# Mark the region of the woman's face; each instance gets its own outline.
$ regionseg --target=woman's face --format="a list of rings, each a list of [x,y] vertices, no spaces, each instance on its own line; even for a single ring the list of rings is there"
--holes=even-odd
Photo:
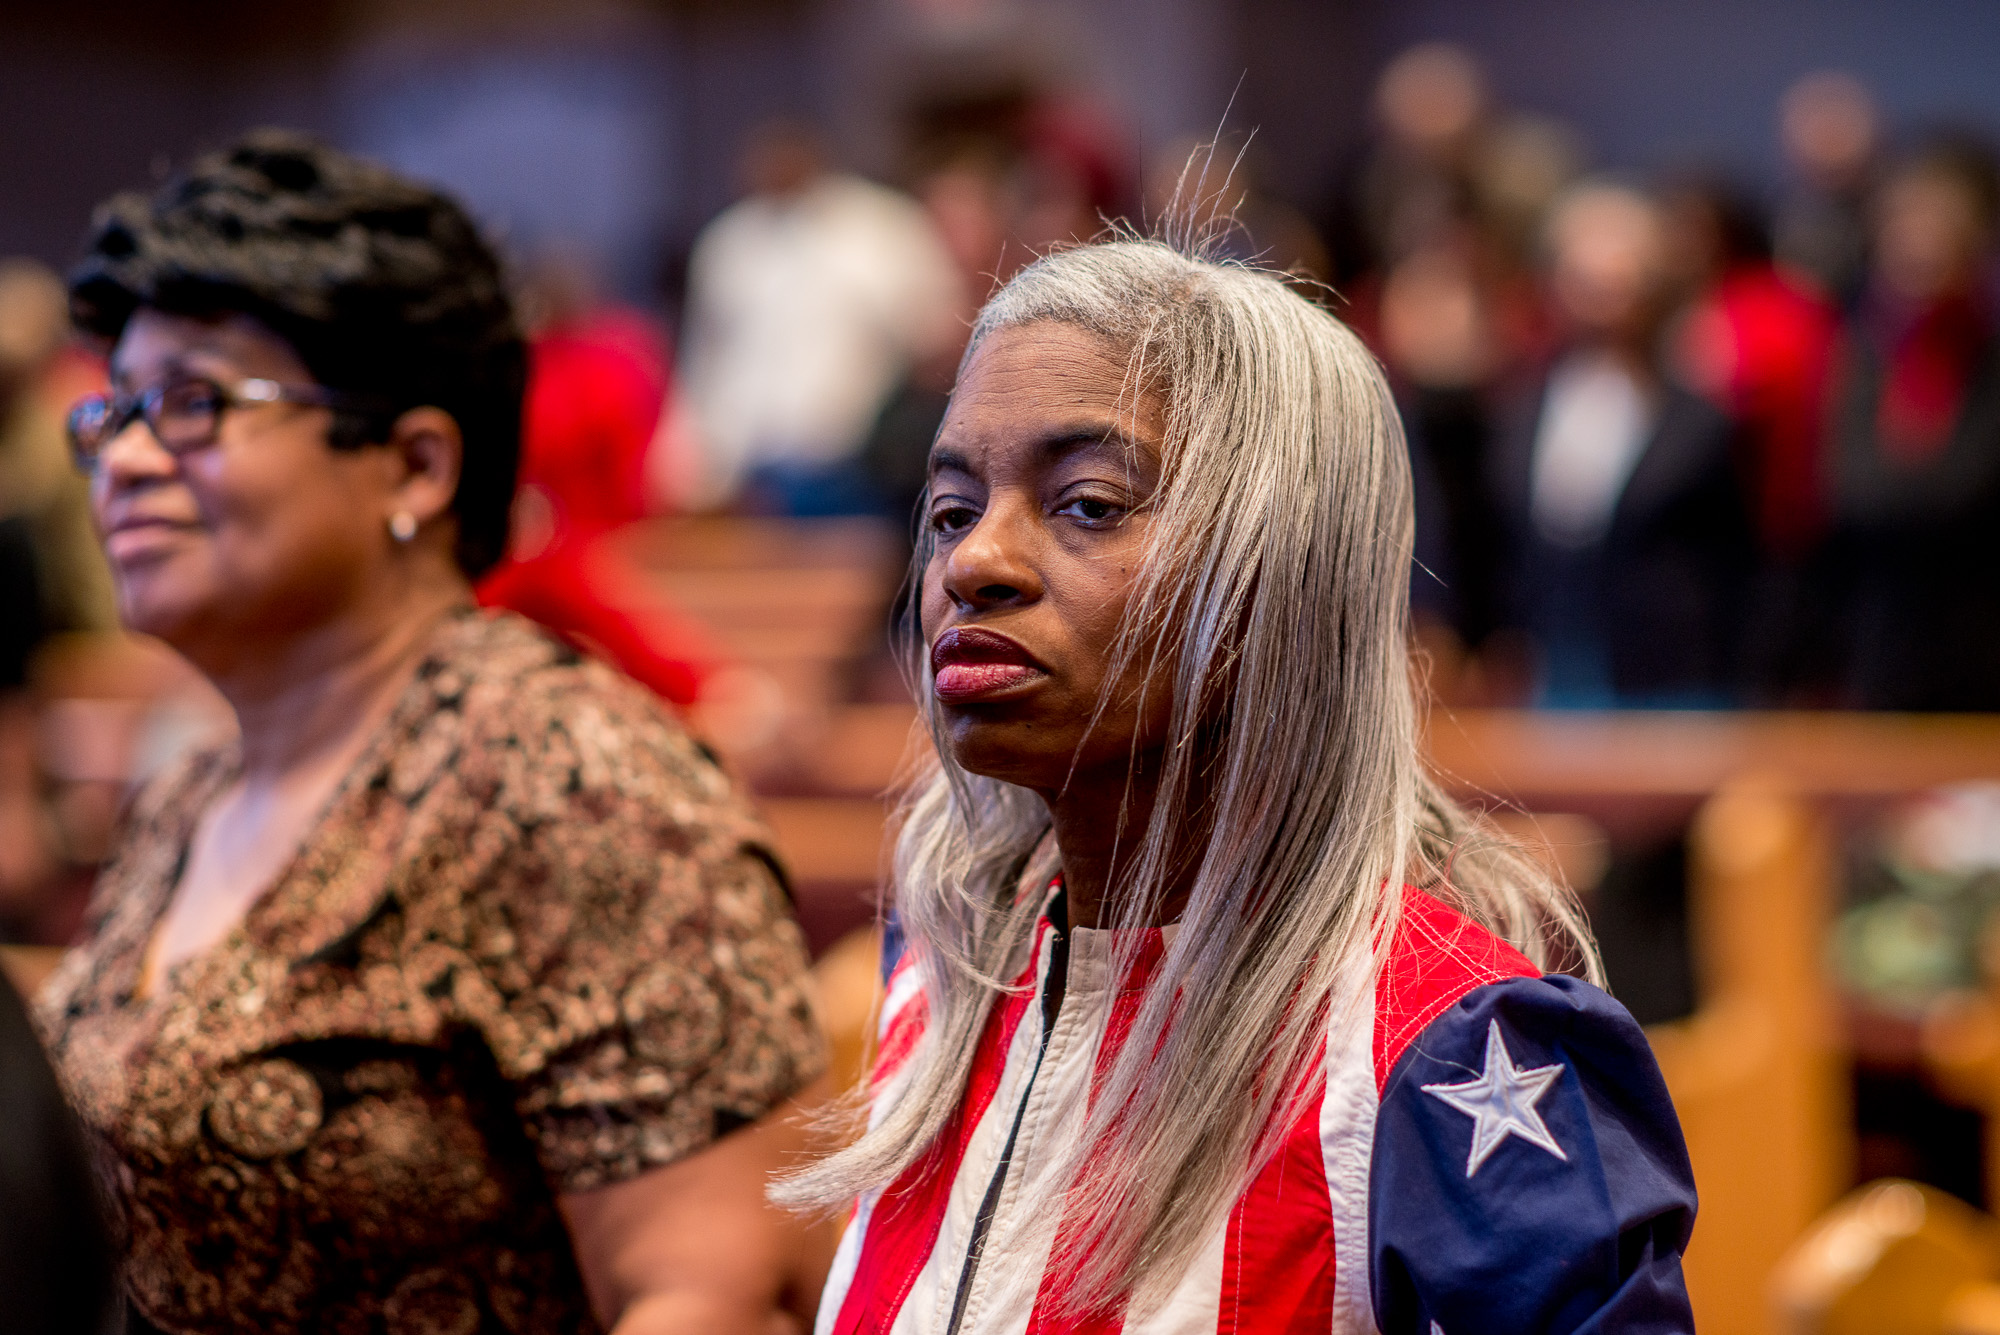
[[[934,669],[934,688],[954,757],[965,769],[1050,794],[1125,767],[1164,743],[1171,703],[1169,683],[1157,680],[1143,692],[1146,654],[1117,681],[1110,680],[1113,647],[1145,555],[1150,499],[1158,482],[1163,421],[1156,397],[1121,403],[1128,361],[1123,349],[1069,325],[1040,323],[1000,330],[982,343],[959,381],[931,457],[927,521],[936,539],[922,587],[922,622]]]
[[[282,635],[325,622],[362,591],[387,554],[387,522],[400,472],[392,451],[330,449],[328,410],[283,402],[231,406],[222,412],[214,442],[178,456],[164,450],[141,418],[104,446],[92,478],[92,502],[127,624],[203,658],[216,651],[243,652],[262,636]],[[205,322],[141,308],[128,323],[110,361],[114,390],[134,393],[180,379],[202,378],[229,389],[250,377],[306,386],[315,382],[289,343],[246,315]]]
[[[1887,183],[1876,206],[1876,268],[1881,281],[1893,296],[1913,304],[1934,301],[1977,282],[1987,242],[1974,189],[1948,172],[1918,166],[1901,172]]]

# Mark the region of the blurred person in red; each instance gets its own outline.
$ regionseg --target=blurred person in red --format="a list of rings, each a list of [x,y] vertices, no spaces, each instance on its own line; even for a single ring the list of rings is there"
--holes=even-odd
[[[1729,413],[1739,426],[1740,469],[1749,493],[1758,539],[1758,561],[1745,617],[1742,672],[1752,699],[1768,704],[1825,706],[1837,699],[1837,614],[1827,538],[1831,485],[1825,447],[1829,378],[1840,316],[1830,301],[1793,271],[1774,264],[1765,223],[1745,196],[1715,176],[1688,174],[1668,183],[1662,193],[1670,265],[1683,302],[1670,334],[1669,358],[1684,381]]]
[[[517,611],[574,643],[599,654],[684,711],[696,702],[716,654],[703,631],[675,610],[644,576],[617,537],[630,525],[669,507],[665,480],[687,461],[660,457],[685,445],[673,438],[669,353],[664,335],[641,314],[598,298],[588,270],[571,257],[550,256],[531,283],[529,370],[523,413],[521,465],[508,556],[478,583],[480,603]]]
[[[1651,198],[1622,184],[1592,183],[1576,187],[1558,203],[1548,223],[1548,286],[1562,336],[1557,353],[1504,410],[1494,452],[1493,493],[1509,534],[1509,624],[1531,636],[1539,656],[1539,701],[1553,707],[1715,706],[1735,698],[1742,596],[1752,563],[1750,520],[1736,472],[1732,423],[1721,410],[1678,382],[1662,362],[1660,342],[1669,298],[1665,226]]]
[[[2000,531],[2000,332],[1994,306],[1993,244],[2000,213],[2000,175],[1989,147],[1972,137],[1948,134],[1916,150],[1888,172],[1874,206],[1870,288],[1843,346],[1833,421],[1836,515],[1850,564],[1848,685],[1855,703],[1871,709],[2000,710],[2000,586],[1993,555],[1994,534]]]
[[[1851,310],[1864,293],[1868,271],[1869,201],[1877,170],[1881,136],[1880,117],[1872,92],[1856,77],[1840,71],[1821,71],[1801,77],[1783,94],[1779,114],[1780,141],[1794,180],[1777,211],[1774,242],[1777,261],[1843,310]]]
[[[1089,102],[1063,95],[1034,98],[1022,120],[1020,157],[1016,169],[1022,180],[1020,208],[1012,230],[1018,253],[1010,255],[1007,276],[1056,247],[1090,241],[1116,220],[1130,217],[1136,202],[1131,150],[1113,119]]]
[[[905,195],[830,167],[818,133],[797,121],[775,121],[757,129],[745,147],[743,168],[749,193],[705,226],[691,255],[678,380],[702,454],[690,501],[697,509],[737,502],[754,511],[799,516],[873,513],[883,502],[858,458],[873,423],[911,366],[963,340],[961,280],[922,207]]]

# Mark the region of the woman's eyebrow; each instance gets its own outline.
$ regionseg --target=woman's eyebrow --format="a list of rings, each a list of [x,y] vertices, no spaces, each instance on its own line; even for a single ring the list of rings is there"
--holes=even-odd
[[[952,448],[934,448],[930,457],[928,471],[933,475],[945,471],[956,471],[969,474],[974,471],[968,457]]]
[[[1046,461],[1052,463],[1069,456],[1095,449],[1111,449],[1123,456],[1142,452],[1142,446],[1116,425],[1098,422],[1058,428],[1042,436],[1034,446]],[[969,474],[976,472],[968,456],[949,446],[933,447],[929,463],[930,475],[952,470]]]
[[[187,351],[175,353],[157,366],[148,368],[152,379],[159,382],[201,373],[198,367],[191,365]],[[129,385],[135,377],[134,369],[120,363],[114,356],[108,370],[109,377],[114,384]]]
[[[1109,446],[1127,454],[1139,451],[1141,446],[1115,424],[1096,423],[1061,429],[1044,436],[1038,447],[1051,461],[1090,449]]]

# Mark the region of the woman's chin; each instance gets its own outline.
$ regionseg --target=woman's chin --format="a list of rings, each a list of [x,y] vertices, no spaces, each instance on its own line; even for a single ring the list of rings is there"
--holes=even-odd
[[[127,630],[154,637],[178,648],[204,623],[215,619],[214,600],[195,591],[142,575],[137,578],[121,578],[119,582],[119,607],[122,624]]]
[[[1041,791],[1061,785],[1075,747],[1073,737],[1070,746],[1051,749],[1052,739],[1049,730],[1015,720],[1000,720],[972,715],[962,711],[947,711],[946,738],[954,762],[967,773]]]

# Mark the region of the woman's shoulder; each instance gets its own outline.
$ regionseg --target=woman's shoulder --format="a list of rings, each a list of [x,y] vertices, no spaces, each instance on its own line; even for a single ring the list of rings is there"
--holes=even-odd
[[[458,717],[461,751],[455,762],[463,781],[497,786],[496,799],[521,798],[524,785],[541,790],[550,774],[560,773],[569,795],[620,795],[660,806],[734,804],[732,788],[716,763],[657,696],[615,669],[575,649],[516,613],[490,610],[463,614],[446,627],[421,673],[430,709]]]
[[[1369,1264],[1376,1317],[1383,1329],[1575,1329],[1595,1315],[1609,1328],[1688,1329],[1679,1265],[1695,1214],[1692,1175],[1670,1097],[1642,1030],[1610,995],[1585,981],[1543,972],[1492,933],[1437,899],[1411,891],[1379,980],[1374,1054],[1377,1092],[1369,1146]]]
[[[1377,972],[1374,1001],[1373,1062],[1378,1090],[1384,1087],[1412,1040],[1473,990],[1513,978],[1541,978],[1541,971],[1515,948],[1441,898],[1412,887],[1404,890],[1391,940]]]
[[[1477,1058],[1495,1027],[1507,1032],[1517,1029],[1542,1041],[1603,1050],[1623,1049],[1648,1070],[1654,1069],[1645,1035],[1621,1004],[1599,987],[1575,977],[1543,971],[1511,944],[1442,898],[1414,889],[1406,889],[1391,944],[1378,970],[1373,1001],[1372,1065],[1378,1097],[1385,1101],[1418,1070],[1436,1064],[1447,1049],[1469,1045]]]

